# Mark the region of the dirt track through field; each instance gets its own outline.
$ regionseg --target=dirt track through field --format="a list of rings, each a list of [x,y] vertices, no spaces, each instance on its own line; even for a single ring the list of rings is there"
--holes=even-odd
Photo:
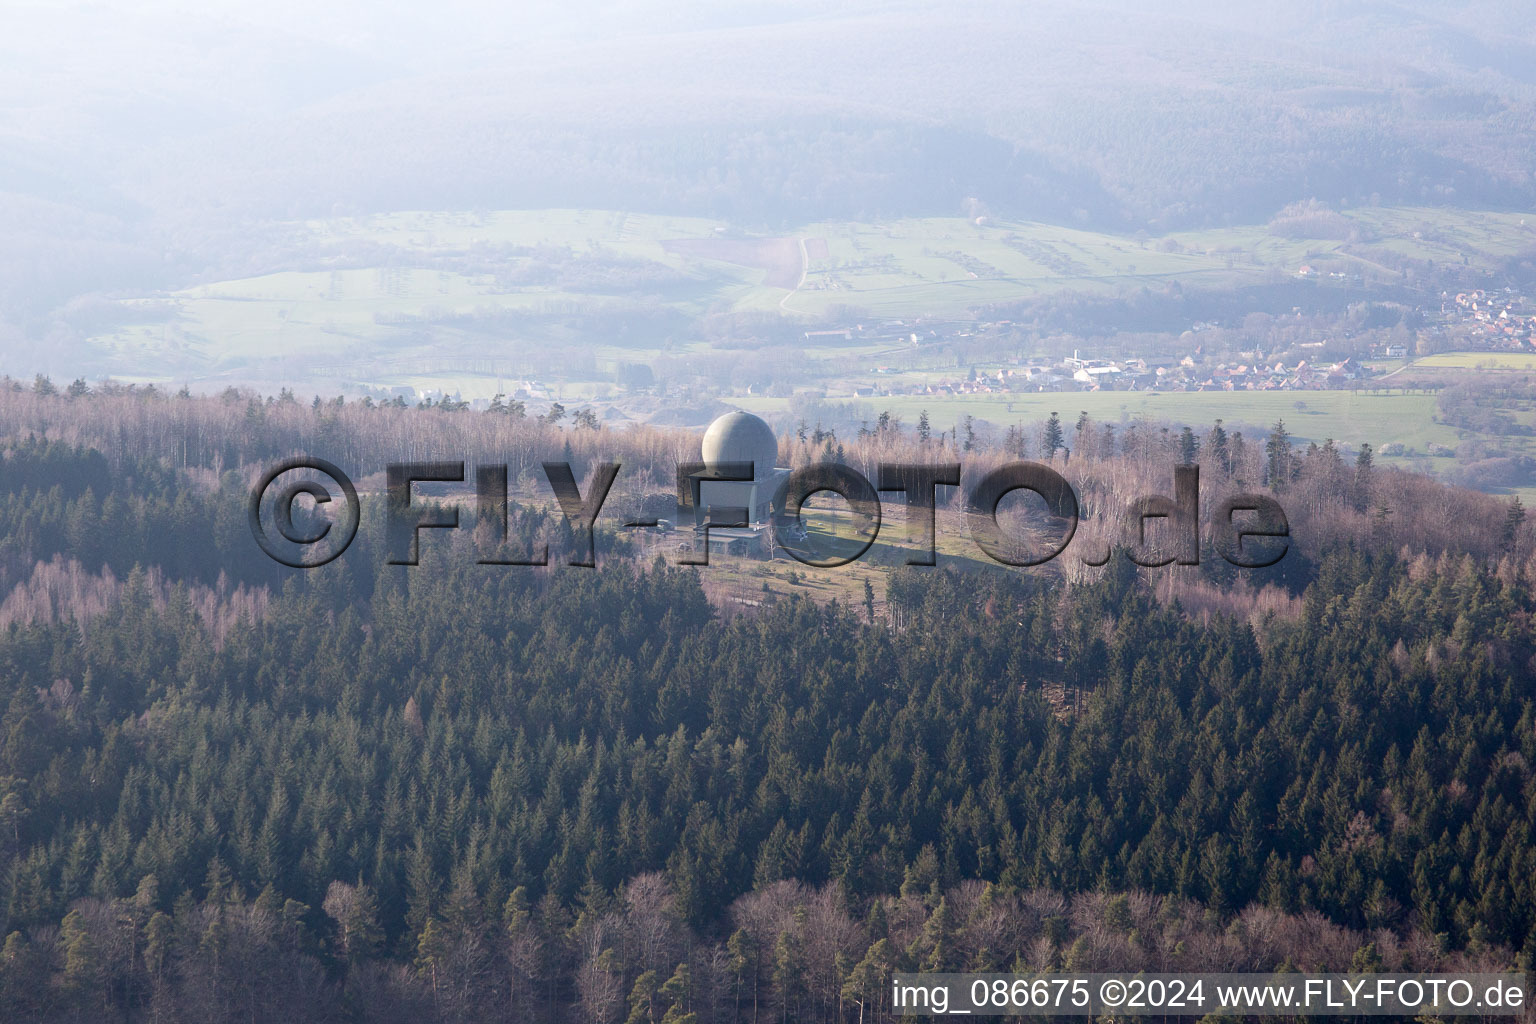
[[[724,262],[764,270],[763,285],[770,287],[794,290],[800,283],[804,266],[804,256],[799,238],[736,239],[732,238],[702,238],[698,239],[675,239],[662,242],[663,248],[675,254]]]

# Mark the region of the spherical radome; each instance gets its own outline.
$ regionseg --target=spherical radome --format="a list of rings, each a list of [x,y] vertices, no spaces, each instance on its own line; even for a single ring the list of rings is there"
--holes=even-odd
[[[766,478],[777,462],[778,444],[772,429],[760,418],[749,413],[737,411],[720,416],[707,428],[702,441],[702,454],[705,462],[754,462],[754,476],[760,480]]]

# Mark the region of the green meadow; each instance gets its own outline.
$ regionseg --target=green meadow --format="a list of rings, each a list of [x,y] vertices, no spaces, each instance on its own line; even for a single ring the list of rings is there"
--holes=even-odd
[[[1456,429],[1433,421],[1436,399],[1432,394],[1395,392],[1299,391],[1249,392],[1126,392],[1105,391],[1001,395],[908,396],[862,399],[876,412],[887,409],[911,425],[925,409],[934,432],[953,430],[968,415],[1001,428],[1014,423],[1033,424],[1056,412],[1070,424],[1085,410],[1095,421],[1113,423],[1146,422],[1201,426],[1221,419],[1229,429],[1268,428],[1281,419],[1297,440],[1321,442],[1328,438],[1353,445],[1364,441],[1375,446],[1395,442],[1423,451],[1430,442],[1454,446],[1458,439]],[[760,413],[786,412],[788,401],[750,397],[734,399],[733,403]]]
[[[1417,368],[1444,369],[1480,369],[1523,371],[1536,370],[1536,353],[1455,352],[1438,354],[1417,358],[1412,365]]]

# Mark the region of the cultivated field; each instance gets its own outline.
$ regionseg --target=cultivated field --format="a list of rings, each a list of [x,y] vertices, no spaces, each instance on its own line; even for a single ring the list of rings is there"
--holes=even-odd
[[[660,244],[666,252],[689,259],[720,262],[762,271],[761,285],[765,288],[792,291],[798,287],[805,265],[801,241],[794,238],[739,239],[735,238],[686,238],[665,240]]]

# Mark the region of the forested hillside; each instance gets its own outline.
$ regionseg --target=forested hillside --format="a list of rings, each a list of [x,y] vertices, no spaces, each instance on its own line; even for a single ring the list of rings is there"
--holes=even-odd
[[[1410,529],[1428,511],[1410,503],[1379,513],[1401,474],[1385,474],[1359,513],[1359,475],[1329,491],[1316,462],[1270,445],[1280,497],[1344,524],[1334,533],[1298,531],[1294,561],[1272,580],[1296,599],[1282,614],[1187,608],[1120,557],[1102,574],[899,570],[888,578],[885,615],[797,598],[774,599],[751,615],[722,615],[704,596],[707,572],[613,554],[597,571],[475,566],[463,535],[416,569],[383,566],[376,546],[308,574],[275,569],[242,532],[244,488],[119,440],[112,459],[92,450],[93,403],[142,402],[144,434],[193,439],[224,407],[200,400],[12,395],[2,413],[73,428],[79,444],[13,443],[0,466],[0,547],[10,593],[0,608],[0,1019],[231,1020],[282,1004],[288,1019],[683,1021],[848,1020],[884,1012],[881,973],[890,967],[1335,968],[1529,964],[1536,951],[1536,693],[1532,690],[1531,545],[1518,508],[1473,495],[1454,534]],[[462,429],[475,414],[409,411],[423,429]],[[371,415],[385,444],[398,413],[376,409],[350,421],[365,441]],[[283,413],[289,426],[318,429],[325,406]],[[1236,585],[1211,567],[1206,588]]]

